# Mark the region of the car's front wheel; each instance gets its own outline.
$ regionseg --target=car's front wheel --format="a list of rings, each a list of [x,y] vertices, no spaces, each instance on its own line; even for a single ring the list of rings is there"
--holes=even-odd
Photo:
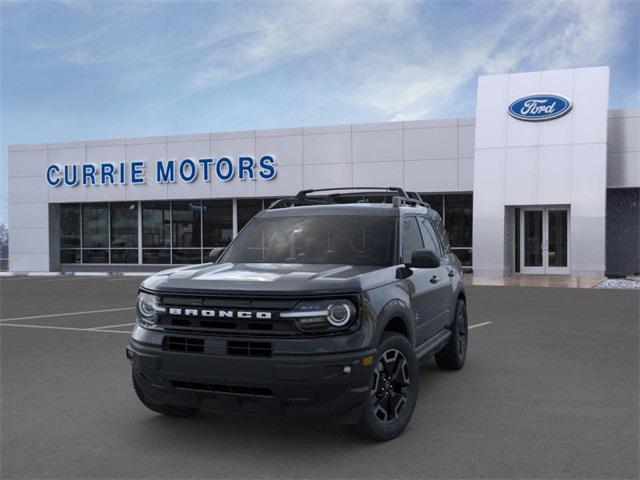
[[[401,434],[409,422],[416,404],[419,390],[419,371],[415,353],[410,343],[404,336],[394,333],[389,333],[384,336],[376,354],[375,365],[370,383],[369,394],[364,403],[360,420],[353,428],[360,435],[379,441],[391,440]]]
[[[183,407],[165,404],[155,404],[149,401],[145,396],[138,382],[140,381],[136,377],[135,373],[132,372],[132,379],[134,390],[139,399],[143,405],[154,412],[173,417],[188,417],[197,414],[200,410],[199,408]]]

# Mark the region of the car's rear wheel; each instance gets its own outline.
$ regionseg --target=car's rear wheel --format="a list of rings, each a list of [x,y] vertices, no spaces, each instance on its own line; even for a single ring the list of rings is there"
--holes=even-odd
[[[147,399],[139,385],[139,381],[136,377],[135,373],[132,372],[132,379],[134,390],[139,399],[143,405],[154,412],[173,417],[188,417],[196,414],[201,410],[198,408],[182,407],[164,404],[154,404]]]
[[[451,329],[452,334],[449,341],[443,349],[435,355],[435,359],[438,366],[443,369],[454,370],[458,370],[463,367],[466,359],[468,343],[468,322],[466,304],[464,300],[459,299],[457,303],[455,317]]]
[[[360,435],[380,441],[390,440],[400,435],[410,421],[417,400],[419,389],[419,371],[414,351],[408,340],[400,334],[391,333],[384,336],[376,354],[375,367],[372,373],[369,394],[364,403],[360,421],[352,428]]]

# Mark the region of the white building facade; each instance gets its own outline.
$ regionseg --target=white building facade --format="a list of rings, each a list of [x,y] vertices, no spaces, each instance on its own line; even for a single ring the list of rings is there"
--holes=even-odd
[[[210,248],[226,245],[249,219],[273,200],[310,188],[364,186],[397,186],[420,193],[443,217],[455,251],[466,266],[483,275],[522,273],[589,275],[638,274],[640,165],[640,110],[609,110],[609,68],[600,67],[479,77],[476,118],[471,118],[314,127],[9,146],[10,271],[149,270],[172,264],[201,263]]]

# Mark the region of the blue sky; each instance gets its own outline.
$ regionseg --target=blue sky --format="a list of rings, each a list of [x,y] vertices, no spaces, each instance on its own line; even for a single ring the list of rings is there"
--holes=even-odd
[[[28,2],[0,0],[1,50],[1,102],[0,221],[6,220],[8,144],[122,137],[463,116],[474,116],[477,75],[483,74],[597,65],[611,66],[611,108],[639,108],[639,47],[640,3],[634,0],[620,1],[410,2],[254,2],[82,2],[77,0]]]

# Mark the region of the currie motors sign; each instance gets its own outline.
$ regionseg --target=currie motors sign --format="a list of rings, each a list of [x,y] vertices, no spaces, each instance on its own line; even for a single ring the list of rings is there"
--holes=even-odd
[[[49,164],[46,169],[46,181],[52,187],[68,186],[73,187],[78,185],[89,186],[116,185],[139,185],[147,183],[147,177],[159,184],[180,182],[187,183],[198,181],[210,182],[214,179],[221,182],[227,182],[234,179],[243,180],[261,180],[268,181],[274,179],[277,173],[276,162],[274,156],[266,155],[257,160],[250,156],[241,156],[236,159],[230,157],[193,159],[187,158],[179,161],[171,159],[167,160],[158,160],[147,170],[147,164],[144,160],[137,161],[112,163],[112,162],[71,164]]]
[[[536,94],[523,97],[516,100],[509,105],[508,111],[511,116],[517,119],[525,121],[543,121],[558,118],[564,115],[570,111],[572,107],[571,101],[567,98],[559,95],[547,94]]]

